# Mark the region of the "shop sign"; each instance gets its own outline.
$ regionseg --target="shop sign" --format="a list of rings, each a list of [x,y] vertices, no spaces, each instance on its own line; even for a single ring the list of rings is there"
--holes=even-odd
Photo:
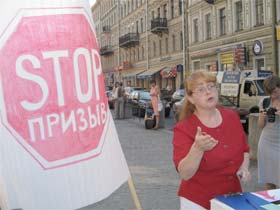
[[[231,96],[236,97],[238,94],[240,78],[240,72],[236,71],[225,71],[223,75],[221,87],[221,94],[227,96]]]
[[[124,61],[123,64],[123,70],[127,70],[131,68],[131,63],[128,61]]]
[[[277,27],[276,30],[277,40],[280,41],[280,27]]]
[[[233,64],[234,62],[234,56],[232,52],[231,53],[221,54],[221,58],[220,56],[221,60],[221,64]]]
[[[235,63],[241,64],[245,64],[246,62],[246,48],[244,47],[237,47],[239,48],[235,48],[234,52],[235,56],[234,57]]]
[[[177,72],[179,72],[183,71],[183,65],[181,64],[179,64],[176,66]]]

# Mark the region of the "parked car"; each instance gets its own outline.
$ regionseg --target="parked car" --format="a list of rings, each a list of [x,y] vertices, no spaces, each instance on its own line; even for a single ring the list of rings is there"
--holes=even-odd
[[[141,90],[145,90],[145,88],[139,87],[126,87],[124,88],[125,94],[127,97],[127,101],[130,102],[132,98],[132,95],[131,95],[133,91]]]
[[[144,117],[145,115],[146,107],[151,105],[151,99],[150,92],[145,90],[136,90],[131,93],[131,100],[130,102],[133,106],[133,114],[135,115],[139,115],[140,117]],[[171,107],[163,101],[165,110],[165,117],[169,117],[171,109]]]
[[[170,115],[170,113],[172,105],[172,96],[173,92],[172,90],[162,89],[160,93],[160,97],[162,101],[162,102],[165,106],[165,117],[169,117]]]
[[[180,89],[176,90],[172,95],[171,100],[171,106],[173,106],[173,104],[183,99],[185,95],[185,89]]]
[[[237,107],[228,97],[224,96],[219,96],[219,100],[218,105],[223,106],[227,108],[232,109],[237,112],[240,118],[241,123],[245,132],[248,132],[248,121],[249,111],[245,109]],[[184,98],[177,102],[173,104],[172,109],[175,120],[177,123],[179,120],[179,116],[180,110],[183,104],[186,97],[184,97]]]
[[[106,91],[106,95],[108,100],[108,104],[110,109],[114,109],[114,101],[112,95],[113,97],[113,94],[111,90],[110,91]]]
[[[134,115],[138,115],[140,117],[144,117],[145,115],[146,105],[147,107],[149,102],[150,104],[151,98],[150,93],[147,91],[140,90],[136,90],[132,92],[130,96],[130,102],[133,106],[133,113]]]

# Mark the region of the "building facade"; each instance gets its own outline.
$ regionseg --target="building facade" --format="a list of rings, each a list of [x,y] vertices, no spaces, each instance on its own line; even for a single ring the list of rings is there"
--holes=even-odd
[[[118,76],[116,67],[119,66],[119,59],[118,61],[119,53],[118,41],[119,27],[118,4],[118,2],[113,0],[97,0],[92,9],[92,13],[95,25],[97,40],[99,45],[102,65],[102,70],[104,74],[104,79],[106,85],[114,84]]]
[[[150,79],[155,79],[161,90],[170,85],[174,91],[183,83],[185,77],[191,72],[198,69],[205,69],[212,71],[250,70],[251,69],[272,71],[279,74],[280,52],[280,0],[102,0],[98,0],[92,9],[93,16],[96,27],[97,38],[101,49],[100,53],[105,80],[107,85],[116,81],[123,81],[125,85],[139,86],[148,88]]]
[[[201,0],[190,0],[188,10],[189,40],[189,65],[192,70],[201,69],[207,69],[211,71],[251,70],[252,69],[278,72],[276,49],[275,34],[275,27],[276,13],[275,11],[276,5],[276,0],[215,0],[211,1]]]
[[[280,75],[280,1],[276,1],[276,18],[277,16],[276,23],[276,36],[277,54],[276,53],[277,61],[278,71],[278,75]]]
[[[105,1],[98,0],[92,8],[93,18],[96,25],[96,31],[97,37],[100,47],[101,60],[107,86],[114,81],[123,81],[125,85],[139,86],[149,88],[149,80],[154,79],[162,89],[169,85],[175,90],[183,81],[184,50],[186,47],[184,43],[184,34],[182,20],[183,4],[183,0],[103,0]],[[111,30],[102,30],[105,28]]]

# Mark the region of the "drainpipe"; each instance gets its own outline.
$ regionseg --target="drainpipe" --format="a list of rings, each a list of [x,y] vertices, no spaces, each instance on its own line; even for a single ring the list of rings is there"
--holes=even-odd
[[[149,22],[148,13],[148,0],[146,0],[145,10],[146,20],[145,22],[146,26],[146,70],[150,69],[149,68],[149,41],[148,34],[149,36],[148,29],[148,20]],[[143,84],[145,87],[145,78],[143,81],[144,84]]]
[[[117,81],[119,81],[120,77],[119,73],[120,59],[120,44],[119,40],[120,36],[120,1],[122,0],[118,0],[117,10],[118,12],[117,11],[118,16],[117,14],[118,20],[118,46],[117,50],[118,52],[117,67],[117,72],[118,70],[117,75],[117,79],[118,77]]]
[[[276,35],[276,22],[277,16],[276,12],[277,8],[276,1],[274,0],[272,0],[272,18],[272,37],[273,45],[272,43],[273,48],[272,55],[274,62],[274,72],[276,72],[276,75],[280,76],[280,72],[278,60],[278,43]]]
[[[182,36],[183,40],[182,38],[183,46],[183,74],[183,78],[181,78],[181,84],[183,84],[186,77],[186,45],[185,40],[186,42],[185,37],[185,1],[183,0],[181,0],[182,4]]]
[[[148,19],[149,21],[148,14],[148,0],[146,0],[145,11],[146,15],[145,13],[146,17],[146,68],[148,71],[149,67],[149,43],[148,34],[149,36],[148,31]]]

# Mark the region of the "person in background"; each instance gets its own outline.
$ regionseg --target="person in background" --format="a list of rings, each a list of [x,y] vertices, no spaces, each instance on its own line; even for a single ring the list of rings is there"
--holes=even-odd
[[[155,130],[158,129],[159,123],[159,112],[158,108],[159,98],[159,89],[154,80],[151,80],[150,83],[150,89],[151,101],[153,109],[154,115],[156,119],[156,122],[154,128]]]
[[[280,166],[279,162],[280,158],[280,99],[280,77],[273,75],[265,79],[263,83],[265,91],[270,97],[265,99],[261,100],[259,105],[260,111],[258,121],[258,125],[262,130],[258,146],[258,178],[260,183],[266,183],[266,189],[274,189],[280,186]]]
[[[171,91],[172,90],[172,86],[169,84],[167,84],[166,89],[167,91]]]
[[[128,82],[127,80],[127,84],[125,88],[124,87],[125,93],[125,101],[126,103],[128,99],[131,92],[132,92],[131,87],[131,81],[129,80]]]
[[[115,114],[114,119],[119,119],[119,104],[117,98],[118,100],[118,94],[119,82],[116,82],[112,91],[112,96],[114,103],[114,110]]]
[[[240,192],[242,191],[241,187],[240,180],[246,181],[250,180],[249,163],[249,147],[246,143],[246,136],[241,124],[239,116],[232,110],[217,106],[218,100],[218,92],[216,84],[216,77],[212,74],[205,71],[196,71],[186,79],[185,86],[187,95],[180,113],[180,121],[174,126],[173,145],[173,160],[177,171],[182,178],[178,193],[180,200],[180,210],[201,210],[210,209],[210,201],[214,196]]]
[[[120,81],[119,86],[117,92],[118,99],[117,97],[118,105],[118,110],[116,110],[118,113],[118,119],[124,119],[124,108],[125,96],[125,92],[123,87],[123,83],[121,82]]]

